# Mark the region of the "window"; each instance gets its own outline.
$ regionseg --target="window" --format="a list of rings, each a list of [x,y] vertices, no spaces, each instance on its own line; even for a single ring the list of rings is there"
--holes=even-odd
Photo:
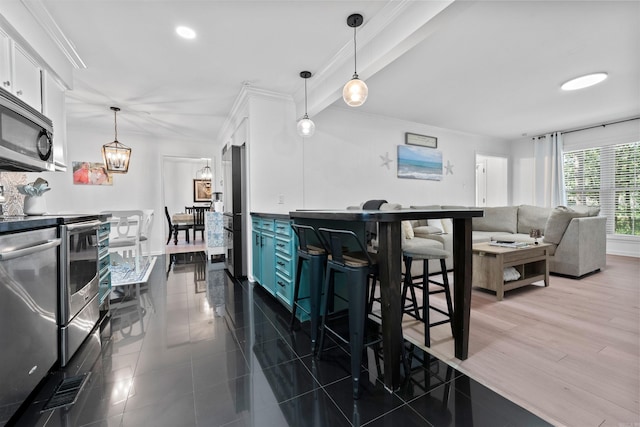
[[[607,217],[607,234],[640,235],[640,142],[635,142],[581,150],[568,151],[563,154],[564,174],[568,205],[600,206],[601,214]]]

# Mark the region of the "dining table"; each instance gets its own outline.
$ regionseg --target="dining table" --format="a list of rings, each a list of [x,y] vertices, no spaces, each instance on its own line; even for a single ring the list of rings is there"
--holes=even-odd
[[[384,355],[384,387],[390,392],[399,389],[402,379],[400,373],[403,340],[402,325],[401,291],[402,277],[402,246],[401,223],[406,221],[451,218],[453,223],[453,284],[454,302],[453,329],[455,357],[464,361],[468,356],[472,275],[472,217],[482,217],[485,212],[481,209],[470,208],[465,209],[425,210],[420,209],[378,210],[298,210],[289,213],[291,219],[295,223],[334,228],[350,228],[372,222],[376,222],[378,226],[378,262],[381,300],[382,332]]]

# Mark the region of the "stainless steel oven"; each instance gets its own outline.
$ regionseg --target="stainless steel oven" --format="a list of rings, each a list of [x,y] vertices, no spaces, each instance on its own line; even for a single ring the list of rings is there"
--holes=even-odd
[[[99,305],[98,290],[99,286],[98,257],[98,232],[101,222],[97,220],[60,225],[61,244],[60,248],[59,309],[60,345],[59,351],[61,367],[65,367],[71,358],[96,325],[99,318]]]

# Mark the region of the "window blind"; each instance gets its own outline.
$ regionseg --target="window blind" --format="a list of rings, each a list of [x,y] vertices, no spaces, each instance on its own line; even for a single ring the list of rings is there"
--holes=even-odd
[[[602,215],[607,217],[607,234],[640,235],[640,142],[635,142],[580,150],[566,151],[563,155],[563,165],[568,205],[600,206]]]

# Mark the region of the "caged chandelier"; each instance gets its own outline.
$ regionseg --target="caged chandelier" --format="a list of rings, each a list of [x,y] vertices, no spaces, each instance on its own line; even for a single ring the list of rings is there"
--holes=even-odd
[[[357,72],[357,56],[356,33],[356,28],[363,24],[363,16],[359,14],[352,14],[347,19],[347,26],[354,28],[354,73],[352,79],[346,83],[343,89],[343,98],[347,105],[354,107],[359,107],[366,101],[368,94],[368,88],[365,82],[359,79]]]
[[[315,125],[313,121],[308,117],[307,110],[307,79],[311,77],[311,72],[307,71],[300,72],[300,77],[304,79],[304,89],[305,113],[303,117],[298,121],[297,126],[297,130],[299,135],[303,137],[310,137],[314,134],[315,130]]]
[[[127,173],[131,154],[131,149],[118,141],[117,136],[117,113],[121,109],[117,107],[109,107],[114,113],[114,121],[115,137],[113,142],[103,145],[102,150],[103,160],[108,172],[113,173]]]

